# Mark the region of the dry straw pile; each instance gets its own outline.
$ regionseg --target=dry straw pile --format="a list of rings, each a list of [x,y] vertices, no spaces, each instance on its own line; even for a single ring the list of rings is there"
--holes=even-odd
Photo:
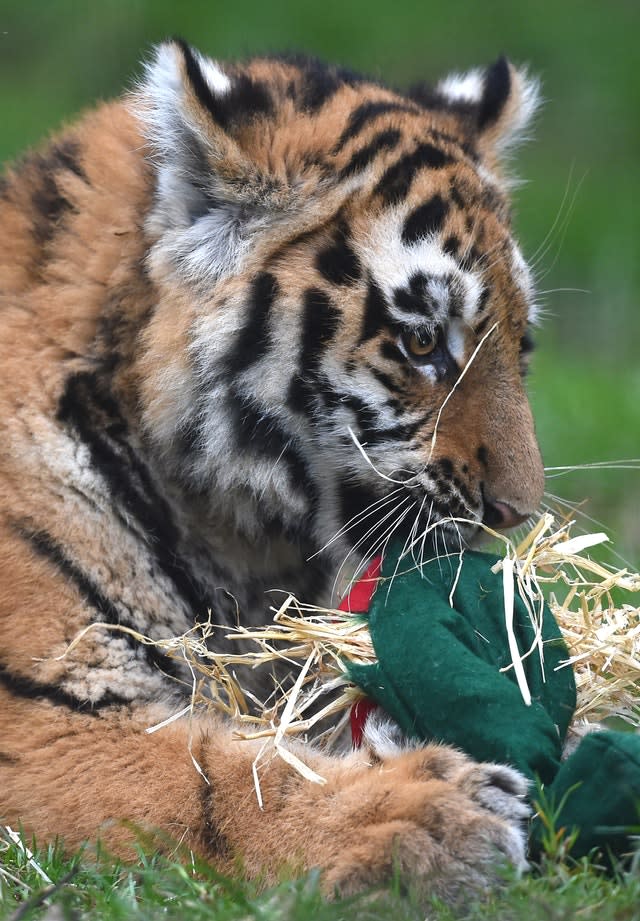
[[[273,623],[254,629],[216,627],[211,620],[174,639],[153,643],[167,654],[187,661],[193,678],[191,703],[172,718],[212,707],[237,721],[237,738],[265,740],[265,749],[270,748],[311,779],[322,782],[283,742],[285,736],[311,734],[329,745],[341,735],[352,705],[362,694],[349,680],[346,662],[372,663],[376,657],[365,619],[344,612],[310,607],[289,596],[274,614]],[[609,539],[602,533],[571,537],[571,520],[558,526],[551,515],[546,513],[518,546],[502,534],[492,535],[503,542],[504,557],[494,568],[503,572],[505,601],[505,633],[512,652],[512,664],[525,702],[529,694],[522,662],[523,656],[538,654],[544,664],[544,650],[539,639],[520,657],[510,627],[513,594],[518,591],[534,624],[540,625],[543,593],[562,630],[570,655],[563,667],[574,667],[579,699],[572,728],[580,734],[591,725],[616,716],[640,728],[640,608],[629,601],[640,588],[640,575],[625,569],[618,570],[591,560],[587,551]],[[294,678],[286,687],[276,686],[269,700],[260,702],[242,688],[247,669],[268,668],[276,661],[287,663]],[[215,653],[215,636],[223,632],[226,637],[252,641],[256,651],[233,654]],[[152,644],[152,640],[135,633],[139,642]],[[406,556],[407,567],[416,565],[411,555]],[[160,729],[167,721],[148,730]]]

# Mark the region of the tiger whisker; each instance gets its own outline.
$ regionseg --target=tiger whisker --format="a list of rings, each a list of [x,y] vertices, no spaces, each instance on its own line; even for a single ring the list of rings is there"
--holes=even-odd
[[[326,543],[307,558],[307,562],[313,559],[327,549],[341,537],[363,520],[376,512],[386,505],[391,503],[396,495],[402,491],[401,487],[369,504],[366,508],[350,518],[349,521],[336,531],[333,535]]]
[[[407,508],[399,518],[394,527],[390,531],[380,548],[378,552],[384,557],[387,546],[394,532],[400,525],[404,519],[415,505],[415,501],[409,508]],[[390,581],[389,589],[395,577],[395,571]],[[376,551],[372,551],[370,556],[376,555]]]
[[[337,570],[331,593],[332,598],[335,594],[337,585],[341,574],[350,556],[355,553],[376,530],[383,526],[390,517],[396,514],[404,502],[411,501],[411,497],[407,495],[399,502],[397,506],[387,513],[373,524],[348,551]],[[363,556],[361,562],[356,568],[354,573],[349,583],[349,587],[351,586],[371,557],[372,550],[367,555]]]
[[[292,442],[290,438],[283,447],[280,453],[274,462],[266,478],[264,486],[258,496],[258,502],[261,502],[270,483],[276,468]]]
[[[587,289],[582,289],[574,287],[562,287],[540,291],[536,291],[536,296],[540,297],[552,294],[563,293],[572,293],[591,294],[592,292]]]
[[[551,240],[561,219],[564,219],[563,211],[569,195],[573,174],[575,167],[575,160],[571,164],[562,199],[553,222],[547,233],[530,258],[530,263],[533,268],[544,256],[547,245]]]
[[[420,513],[424,504],[424,497],[418,511],[414,519],[414,522],[403,545],[402,549],[398,557],[394,571],[390,579],[387,594],[387,598],[395,578],[401,561],[407,552],[407,546],[412,540],[418,526]]]
[[[415,556],[414,550],[415,542],[415,537],[418,531],[419,522],[425,505],[427,500],[428,495],[425,491],[420,507],[417,512],[414,521],[410,534],[411,540],[410,550],[416,569],[418,566],[418,561]],[[432,501],[431,511],[433,507],[433,503]]]
[[[587,514],[579,507],[579,503],[573,503],[567,500],[549,493],[544,494],[550,498],[552,504],[542,502],[542,508],[554,515],[559,513],[558,505],[562,506],[570,512],[570,516],[575,519],[579,516],[588,522],[601,528],[606,532],[615,535],[615,532],[608,528],[608,526],[599,520]],[[633,568],[633,564],[618,551],[608,548],[612,556],[628,568]],[[565,514],[560,510],[560,514]]]
[[[640,470],[640,458],[632,458],[628,459],[615,461],[602,461],[576,465],[545,467],[545,478],[548,479],[564,476],[570,473],[588,470]]]
[[[538,283],[548,276],[554,267],[559,257],[562,246],[577,200],[580,190],[586,178],[587,173],[585,172],[576,187],[566,213],[558,229],[559,241],[558,239],[555,255],[551,263],[546,267],[545,271],[537,276]],[[540,255],[536,261],[535,267],[545,258],[551,246],[551,240],[546,248]]]
[[[432,517],[434,504],[434,500],[432,500],[430,508],[426,526],[422,538],[420,556],[420,568],[422,569],[424,566],[424,555],[426,540],[427,535],[428,535]]]
[[[420,475],[416,472],[407,478],[402,480],[395,479],[391,477],[379,470],[366,452],[365,447],[359,440],[349,425],[347,429],[351,438],[367,463],[379,477],[389,482],[403,486]]]

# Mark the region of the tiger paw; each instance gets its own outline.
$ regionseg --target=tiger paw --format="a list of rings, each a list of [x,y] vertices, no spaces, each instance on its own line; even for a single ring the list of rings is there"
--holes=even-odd
[[[239,784],[229,794],[221,788],[212,797],[216,826],[223,831],[232,865],[240,863],[248,875],[276,881],[285,865],[297,872],[320,868],[325,893],[345,895],[385,887],[398,875],[404,884],[425,896],[436,894],[453,903],[467,892],[484,891],[499,882],[502,867],[508,863],[521,872],[527,868],[525,821],[530,812],[524,800],[527,780],[508,767],[476,763],[457,750],[434,744],[421,748],[399,749],[383,734],[374,739],[369,732],[365,748],[337,760],[306,751],[308,765],[326,779],[323,785],[308,782],[277,757],[260,773],[262,809],[245,779],[243,801],[238,800]],[[228,762],[221,784],[234,777]]]
[[[475,763],[455,750],[439,746],[428,747],[383,758],[375,765],[330,792],[340,849],[326,860],[324,879],[327,891],[346,894],[387,884],[395,875],[424,895],[436,894],[453,903],[467,892],[483,891],[497,884],[505,865],[511,865],[519,872],[526,870],[526,821],[531,811],[524,800],[528,783],[519,773],[505,766]]]

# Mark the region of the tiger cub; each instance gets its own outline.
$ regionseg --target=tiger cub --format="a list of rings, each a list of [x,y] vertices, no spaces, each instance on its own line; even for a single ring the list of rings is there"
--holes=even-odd
[[[502,858],[525,867],[523,780],[511,768],[477,763],[446,747],[398,748],[373,726],[366,750],[337,756],[307,749],[305,759],[327,782],[312,785],[277,758],[261,770],[262,807],[257,803],[252,774],[255,747],[233,739],[233,727],[210,716],[175,722],[153,735],[144,730],[180,709],[191,680],[174,661],[124,632],[96,628],[62,658],[70,641],[89,623],[118,624],[158,639],[182,633],[211,608],[218,623],[264,624],[272,589],[286,589],[308,602],[328,605],[338,571],[359,568],[394,535],[429,537],[436,550],[472,541],[483,523],[502,529],[525,521],[542,499],[543,471],[523,381],[535,312],[532,277],[512,235],[503,158],[538,106],[537,86],[507,61],[401,94],[371,80],[306,58],[256,58],[241,65],[216,63],[178,40],[158,46],[135,94],[97,109],[6,173],[0,196],[0,330],[2,354],[0,484],[0,817],[43,840],[60,834],[70,849],[99,835],[116,851],[126,849],[131,824],[159,829],[229,873],[240,863],[248,875],[274,880],[284,863],[321,868],[325,890],[347,892],[382,884],[396,869],[427,891],[453,898],[463,885],[489,885]]]

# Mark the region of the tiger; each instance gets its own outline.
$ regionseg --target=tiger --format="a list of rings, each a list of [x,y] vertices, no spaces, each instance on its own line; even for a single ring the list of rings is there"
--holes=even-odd
[[[453,899],[467,887],[491,887],[503,862],[527,868],[525,780],[508,765],[478,763],[447,745],[406,743],[372,719],[360,750],[329,753],[313,743],[288,743],[325,782],[313,785],[278,757],[261,766],[259,803],[252,770],[259,742],[237,741],[233,721],[209,712],[169,721],[190,697],[190,671],[156,645],[211,615],[217,625],[268,623],[274,590],[284,590],[313,605],[335,605],[334,584],[349,567],[355,572],[395,537],[428,536],[435,550],[473,545],[484,528],[508,529],[524,522],[542,501],[543,468],[524,382],[537,315],[533,274],[513,236],[509,152],[526,132],[539,105],[538,81],[503,57],[488,66],[403,90],[300,54],[219,63],[178,38],[154,47],[133,90],[87,113],[6,171],[0,194],[0,335],[2,340],[0,521],[0,819],[43,841],[59,836],[69,850],[99,839],[115,854],[126,853],[138,829],[154,829],[227,874],[240,871],[269,885],[291,863],[302,873],[317,867],[325,892],[349,894],[386,885],[396,872],[427,895]],[[250,691],[263,694],[266,681],[256,673]],[[212,640],[221,651],[229,645],[221,628]]]

